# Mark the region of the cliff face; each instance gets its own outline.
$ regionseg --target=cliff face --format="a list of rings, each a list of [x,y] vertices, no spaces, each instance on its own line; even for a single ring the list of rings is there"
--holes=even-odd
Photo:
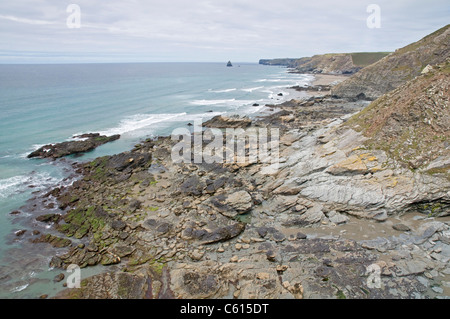
[[[259,60],[259,64],[266,65],[278,66],[295,67],[295,62],[296,64],[297,59],[287,58],[279,58],[277,59],[263,59]]]
[[[420,40],[396,51],[388,56],[365,68],[334,88],[332,94],[339,97],[350,98],[360,97],[373,100],[390,91],[396,88],[420,74],[423,69],[428,65],[433,65],[441,63],[450,55],[450,24],[444,27]]]
[[[324,55],[316,55],[309,59],[299,60],[298,62],[297,71],[301,73],[320,73],[343,74],[351,74],[356,72],[361,68],[354,65],[350,54],[328,54]]]
[[[387,55],[387,53],[351,53],[347,54],[331,54],[317,55],[310,58],[303,58],[296,61],[296,71],[300,73],[316,73],[339,74],[354,74],[367,65],[370,64]]]
[[[442,173],[448,176],[448,170],[450,166],[450,133],[448,129],[450,125],[450,57],[445,62],[431,68],[426,73],[403,85],[373,102],[365,109],[350,119],[347,123],[369,139],[364,144],[372,149],[381,149],[404,165],[412,169],[420,168],[431,173]]]
[[[311,73],[318,74],[322,73],[329,74],[353,74],[357,72],[361,69],[375,62],[389,54],[384,52],[364,52],[360,53],[347,53],[339,54],[335,53],[319,55],[316,55],[312,57],[305,57],[298,59],[263,59],[259,61],[260,64],[269,65],[279,65],[294,68],[296,73]]]

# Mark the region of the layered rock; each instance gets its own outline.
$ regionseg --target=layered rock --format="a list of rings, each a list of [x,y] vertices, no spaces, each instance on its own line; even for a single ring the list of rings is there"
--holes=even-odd
[[[203,123],[204,128],[205,127],[216,128],[244,128],[249,127],[252,121],[248,118],[242,118],[238,116],[230,117],[219,115],[220,116],[216,116],[209,120]]]
[[[290,72],[300,73],[325,74],[353,74],[365,67],[376,62],[387,55],[389,54],[385,52],[362,52],[360,53],[344,53],[340,54],[334,53],[320,55],[316,55],[311,57],[305,57],[298,59],[274,59],[270,60],[266,59],[260,60],[259,64],[270,65],[280,65],[295,69]]]

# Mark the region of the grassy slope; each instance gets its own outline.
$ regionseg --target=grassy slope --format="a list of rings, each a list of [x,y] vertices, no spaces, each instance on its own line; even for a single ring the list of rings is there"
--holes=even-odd
[[[374,63],[380,60],[386,56],[390,54],[390,52],[361,52],[359,53],[352,53],[352,59],[355,66],[361,67],[365,67]]]
[[[435,67],[431,72],[420,76],[374,101],[369,106],[349,120],[346,124],[359,131],[369,138],[365,143],[368,148],[385,150],[392,157],[413,169],[426,167],[432,161],[441,156],[448,157],[450,152],[447,148],[450,142],[450,112],[449,108],[450,98],[449,94],[450,88],[450,57],[446,62]],[[448,173],[448,166],[444,171]]]
[[[376,62],[366,67],[333,89],[333,94],[342,97],[354,97],[363,92],[368,97],[374,99],[398,87],[407,81],[411,80],[421,72],[425,66],[436,64],[443,62],[449,55],[450,50],[449,46],[450,40],[448,31],[450,25],[445,26],[420,40],[395,51],[395,52]]]

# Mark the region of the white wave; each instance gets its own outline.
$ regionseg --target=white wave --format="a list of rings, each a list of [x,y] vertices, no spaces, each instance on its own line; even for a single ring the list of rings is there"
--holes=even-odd
[[[31,153],[39,149],[44,146],[49,145],[54,145],[50,143],[46,143],[48,144],[34,144],[24,153],[17,155],[20,157],[18,158],[26,159],[30,153]]]
[[[258,106],[252,106],[245,108],[241,110],[240,109],[240,114],[243,115],[249,115],[254,113],[258,113],[267,108],[266,105],[262,104]]]
[[[118,134],[122,135],[123,134],[145,128],[153,125],[157,123],[173,120],[177,118],[181,118],[187,114],[185,113],[175,113],[171,114],[137,114],[126,118],[121,121],[117,127],[111,128],[103,131],[98,132],[102,135],[106,135],[108,136]]]
[[[60,181],[58,179],[51,176],[48,173],[44,172],[42,173],[33,173],[29,175],[19,175],[4,179],[0,179],[0,198],[6,198],[15,194],[22,193],[29,188],[29,186],[33,185],[35,190],[39,190],[45,187],[58,183]]]
[[[197,100],[190,102],[190,104],[197,105],[208,106],[225,107],[233,109],[236,109],[242,106],[253,104],[256,100],[243,100],[229,99],[227,100]]]
[[[195,105],[213,105],[224,104],[234,102],[237,100],[235,99],[222,99],[208,100],[202,99],[204,100],[195,100],[190,102],[190,104]]]
[[[207,112],[205,113],[189,114],[178,120],[181,121],[193,121],[200,120],[208,118],[212,118],[212,117],[225,114],[227,112]]]
[[[218,93],[223,93],[232,92],[237,90],[237,88],[231,88],[231,89],[215,90],[209,90],[209,92]]]
[[[256,90],[258,90],[264,88],[264,86],[260,86],[256,87],[248,88],[240,89],[245,92],[250,92],[250,93]]]
[[[276,83],[281,82],[293,82],[293,79],[282,78],[279,78],[275,79],[261,79],[253,81],[255,82],[274,82]]]
[[[24,290],[30,285],[28,284],[24,284],[26,285],[18,286],[16,287],[11,290],[11,292],[16,293],[14,292],[19,292]]]

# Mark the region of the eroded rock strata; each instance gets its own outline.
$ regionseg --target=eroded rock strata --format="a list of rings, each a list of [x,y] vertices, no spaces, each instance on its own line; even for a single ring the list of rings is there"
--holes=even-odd
[[[63,269],[74,263],[83,268],[101,264],[106,266],[104,273],[83,280],[81,289],[68,289],[59,294],[58,298],[423,298],[448,295],[450,246],[448,165],[442,163],[442,157],[448,158],[448,146],[434,148],[440,151],[426,159],[422,166],[412,169],[407,162],[370,142],[374,136],[354,125],[364,122],[366,112],[381,104],[382,100],[354,116],[367,105],[363,102],[350,102],[323,96],[271,106],[279,110],[273,114],[253,121],[233,119],[233,125],[244,122],[246,127],[276,127],[280,129],[279,162],[276,167],[269,162],[215,164],[173,163],[170,153],[175,142],[166,137],[143,141],[131,151],[74,165],[81,177],[69,187],[53,189],[40,199],[45,202],[56,198],[59,205],[47,214],[37,217],[38,222],[50,224],[60,235],[41,234],[36,242],[66,247],[66,251],[52,258],[50,265]],[[426,93],[444,77],[448,84],[447,64],[420,79]],[[438,105],[435,111],[448,120],[448,98],[433,99]],[[377,142],[389,141],[385,134],[394,134],[399,129],[385,123]],[[403,97],[414,84],[410,84],[396,92]],[[389,100],[396,101],[395,91]],[[428,112],[415,107],[417,113]]]

